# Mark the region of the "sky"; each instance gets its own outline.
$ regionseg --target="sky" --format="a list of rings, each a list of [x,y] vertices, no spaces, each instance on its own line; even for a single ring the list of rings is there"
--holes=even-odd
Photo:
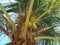
[[[10,43],[11,41],[7,35],[3,34],[0,38],[0,45],[5,45],[6,43]]]
[[[0,0],[0,3],[7,3],[11,1],[12,2],[17,2],[14,0]]]

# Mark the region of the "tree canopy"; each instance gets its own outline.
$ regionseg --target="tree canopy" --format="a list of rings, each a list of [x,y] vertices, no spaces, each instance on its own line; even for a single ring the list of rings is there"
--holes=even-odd
[[[4,8],[0,2],[1,13],[3,14],[4,13],[5,14],[5,18],[4,15],[2,15],[3,18],[0,17],[1,18],[0,21],[1,22],[3,23],[4,22],[6,26],[6,29],[4,29],[1,25],[0,27],[3,32],[8,36],[9,36],[12,42],[10,43],[14,45],[20,45],[18,44],[23,45],[37,45],[37,41],[42,41],[42,45],[49,45],[47,44],[52,45],[56,45],[52,43],[54,43],[54,40],[56,43],[56,41],[60,42],[60,34],[59,36],[60,33],[56,32],[56,30],[55,28],[59,26],[60,26],[60,0],[15,0],[18,2],[14,3],[10,3],[12,4],[7,7],[9,8],[10,7],[12,8],[9,10],[5,10],[5,9],[7,6],[5,7]],[[18,14],[18,17],[16,23],[14,23],[11,19],[11,18],[8,13],[8,12],[12,12],[12,11]],[[57,29],[59,32],[60,30]],[[19,44],[18,42],[19,39]],[[17,23],[17,27],[16,25]]]

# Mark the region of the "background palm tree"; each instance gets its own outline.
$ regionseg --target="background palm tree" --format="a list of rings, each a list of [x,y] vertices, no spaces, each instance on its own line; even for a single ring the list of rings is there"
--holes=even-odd
[[[18,0],[17,3],[13,4],[11,4],[12,9],[6,12],[5,10],[5,13],[3,9],[4,7],[2,9],[3,13],[4,12],[6,16],[4,19],[6,20],[5,23],[7,20],[6,26],[8,27],[6,32],[8,32],[7,36],[8,34],[9,36],[9,37],[13,39],[11,44],[15,45],[15,44],[16,43],[16,45],[18,45],[17,43],[22,44],[20,45],[25,45],[23,44],[28,45],[35,45],[36,44],[35,40],[36,41],[40,39],[42,43],[40,44],[45,45],[55,45],[54,42],[55,41],[59,41],[60,40],[59,36],[60,37],[60,35],[59,35],[60,33],[58,33],[56,32],[54,28],[57,26],[59,26],[60,22],[59,11],[60,13],[59,9],[60,11],[60,1],[58,0]],[[7,15],[9,15],[6,13],[11,11],[14,11],[19,14],[18,17],[18,21],[16,22],[17,26],[16,25],[17,30],[17,31],[15,31],[16,29],[14,29],[15,25],[13,28],[13,25],[14,25],[13,22],[13,21],[9,19]],[[17,41],[16,40],[17,38],[19,41],[20,42]],[[1,8],[2,6],[3,5],[0,5]],[[16,7],[17,8],[14,7],[15,5]],[[18,8],[17,9],[17,10],[14,9]],[[14,37],[11,36],[14,35]],[[17,37],[18,35],[19,39]],[[7,17],[8,19],[5,18]],[[11,23],[9,23],[10,21]],[[11,24],[12,24],[13,24],[12,26]],[[30,38],[29,36],[30,34]],[[16,41],[15,43],[14,41],[15,41]],[[54,38],[55,37],[57,38]]]

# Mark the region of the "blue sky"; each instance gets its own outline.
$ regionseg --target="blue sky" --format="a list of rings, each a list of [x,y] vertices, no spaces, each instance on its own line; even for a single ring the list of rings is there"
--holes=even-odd
[[[0,0],[0,3],[7,3],[11,1],[12,2],[17,2],[14,0]]]
[[[4,34],[0,37],[0,45],[6,45],[4,44],[8,43],[12,41],[8,38],[10,37],[6,37],[8,36]]]

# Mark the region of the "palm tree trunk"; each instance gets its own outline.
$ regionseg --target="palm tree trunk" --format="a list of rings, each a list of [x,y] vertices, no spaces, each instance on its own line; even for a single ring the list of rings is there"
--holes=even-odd
[[[32,30],[30,29],[28,29],[27,34],[25,39],[23,38],[22,37],[22,30],[17,30],[16,32],[12,33],[11,33],[9,37],[11,38],[12,42],[9,44],[6,45],[36,45],[36,43],[34,39],[34,36],[32,34]]]

